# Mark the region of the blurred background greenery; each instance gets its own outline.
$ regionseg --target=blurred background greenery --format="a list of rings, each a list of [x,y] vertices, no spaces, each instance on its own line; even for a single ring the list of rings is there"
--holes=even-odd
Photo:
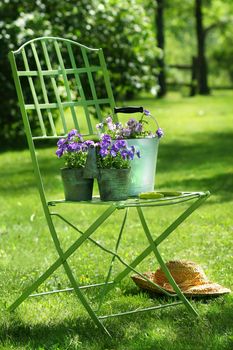
[[[169,90],[179,90],[183,95],[208,94],[215,89],[230,89],[233,85],[233,66],[232,62],[233,48],[231,44],[233,33],[233,0],[130,0],[126,1],[110,0],[38,0],[31,1],[23,0],[1,0],[0,5],[0,90],[1,108],[0,131],[0,146],[6,148],[19,146],[25,139],[14,86],[7,55],[10,50],[15,50],[28,40],[40,36],[60,36],[78,41],[87,46],[96,48],[103,47],[115,97],[117,101],[129,100],[138,97],[143,91],[147,96],[164,97]]]
[[[72,295],[53,296],[49,299],[32,299],[23,304],[15,314],[9,314],[6,308],[19,294],[19,290],[29,285],[56,257],[48,236],[47,225],[40,205],[28,149],[16,150],[25,145],[25,137],[9,62],[6,56],[10,50],[15,50],[27,41],[39,36],[59,36],[75,40],[89,47],[103,48],[117,104],[143,105],[155,115],[166,136],[161,141],[157,166],[156,189],[190,191],[211,190],[211,197],[161,248],[161,252],[168,260],[189,258],[202,266],[211,280],[232,288],[232,228],[233,169],[232,162],[233,136],[232,109],[233,87],[233,25],[233,0],[32,0],[0,0],[0,116],[0,259],[0,349],[30,350],[99,349],[138,350],[164,349],[171,350],[201,350],[205,349],[228,350],[233,348],[232,294],[228,296],[209,300],[192,301],[201,316],[196,320],[188,316],[184,308],[160,311],[133,318],[110,319],[108,326],[114,337],[110,342],[100,335]],[[80,253],[72,257],[71,264],[81,283],[100,282],[105,272],[107,258],[88,245],[88,250],[85,245]],[[127,305],[136,308],[165,302],[160,298],[152,299],[137,290],[130,279],[126,279],[121,286],[109,296],[105,307],[124,312]],[[60,164],[55,157],[55,146],[38,150],[46,188],[53,198],[64,197],[59,171]],[[128,226],[123,247],[132,247],[121,252],[129,263],[145,244],[139,223],[133,219]],[[176,217],[181,209],[173,205],[169,211],[159,208],[156,214],[149,208],[147,214],[153,233],[159,232],[172,217]],[[95,211],[81,209],[78,216],[72,204],[68,208],[68,216],[75,216],[77,223],[87,227],[100,210],[97,206]],[[115,242],[116,222],[114,217],[99,234],[98,238],[110,247]],[[66,275],[62,269],[45,282],[45,290],[56,289],[67,285]],[[74,237],[74,233],[60,222],[59,229],[62,245],[67,246]],[[152,255],[143,263],[142,272],[157,268]],[[26,79],[24,89],[30,93]],[[78,110],[81,120],[84,115]],[[99,191],[95,183],[95,194]]]

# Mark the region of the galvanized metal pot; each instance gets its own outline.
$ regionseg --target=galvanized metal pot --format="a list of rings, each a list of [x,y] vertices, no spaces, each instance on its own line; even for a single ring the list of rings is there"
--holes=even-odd
[[[159,142],[159,138],[145,138],[139,139],[126,139],[128,146],[134,145],[136,149],[140,149],[141,158],[135,157],[131,162],[131,171],[129,185],[128,196],[137,196],[139,193],[144,192],[152,191],[154,189],[157,158]]]
[[[92,198],[93,186],[93,181],[95,180],[89,178],[87,179],[83,177],[84,168],[83,170],[83,168],[77,169],[79,168],[62,168],[61,170],[61,174],[64,190],[65,195],[65,199],[71,201],[84,201],[91,200]]]
[[[106,201],[112,201],[110,200],[117,201],[124,200],[128,198],[128,188],[129,182],[130,168],[128,169],[99,169],[99,175],[97,179],[99,188],[100,198],[101,200]]]

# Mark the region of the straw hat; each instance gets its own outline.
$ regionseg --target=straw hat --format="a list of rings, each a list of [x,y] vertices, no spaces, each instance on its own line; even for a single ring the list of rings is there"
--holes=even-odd
[[[179,260],[181,261],[170,261],[166,263],[166,267],[167,266],[172,276],[176,282],[183,293],[188,296],[198,296],[217,295],[229,293],[232,291],[216,283],[209,281],[202,268],[195,263],[191,261]],[[147,272],[142,274],[150,280],[166,290],[166,291],[171,293],[175,293],[171,285],[170,285],[161,268],[159,268],[155,273],[151,272]],[[133,280],[140,288],[149,290],[150,291],[158,293],[163,293],[158,288],[142,278],[139,274],[131,276]]]

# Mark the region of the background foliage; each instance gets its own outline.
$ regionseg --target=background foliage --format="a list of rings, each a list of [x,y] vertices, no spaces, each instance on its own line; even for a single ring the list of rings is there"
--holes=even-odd
[[[230,57],[232,57],[232,46],[229,41],[233,34],[233,29],[232,25],[233,19],[233,2],[230,0],[202,0],[202,8],[204,20],[204,25],[206,40],[206,50],[209,72],[210,87],[219,86],[233,86],[233,74],[232,76],[233,65]],[[195,0],[166,0],[165,5],[166,15],[165,19],[166,51],[166,62],[168,67],[172,64],[191,64],[192,56],[196,56],[196,47],[195,24],[194,8]],[[189,81],[190,77],[187,72],[167,69],[169,78],[178,82]]]
[[[134,0],[130,0],[126,2],[111,0],[98,1],[90,0],[69,1],[53,0],[35,1],[15,0],[11,1],[5,0],[0,5],[1,28],[2,32],[0,46],[1,55],[0,62],[0,91],[2,110],[1,117],[0,144],[16,144],[15,136],[20,142],[22,135],[22,122],[16,102],[16,95],[7,58],[7,54],[10,50],[14,50],[28,40],[42,35],[64,37],[78,41],[89,47],[102,47],[107,61],[107,65],[110,71],[112,87],[116,98],[131,98],[142,90],[147,90],[156,85],[154,60],[161,53],[154,44],[155,38],[150,26],[150,21],[142,6]]]
[[[91,47],[103,47],[111,77],[114,94],[117,100],[129,99],[137,96],[141,91],[152,92],[155,96],[158,90],[157,77],[158,72],[157,65],[158,58],[165,57],[166,71],[168,82],[189,83],[191,72],[187,70],[177,70],[170,66],[176,64],[191,65],[192,57],[196,55],[197,45],[195,30],[195,4],[197,0],[160,0],[164,5],[165,37],[165,48],[163,53],[156,46],[156,38],[155,17],[158,1],[150,0],[65,0],[35,0],[31,1],[23,0],[1,0],[0,5],[0,91],[1,109],[0,132],[0,147],[18,144],[24,139],[19,109],[16,104],[17,100],[7,55],[10,50],[15,50],[27,40],[44,35],[61,36],[75,40]],[[233,0],[202,0],[203,23],[206,46],[206,55],[208,63],[210,89],[217,86],[233,86],[232,42],[233,30]],[[188,94],[186,90],[182,88],[184,93]]]

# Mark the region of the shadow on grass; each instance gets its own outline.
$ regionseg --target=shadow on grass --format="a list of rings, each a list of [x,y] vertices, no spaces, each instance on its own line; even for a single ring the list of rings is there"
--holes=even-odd
[[[192,142],[188,143],[184,141],[168,142],[164,141],[161,145],[159,151],[159,159],[158,172],[161,176],[160,187],[188,191],[203,191],[208,190],[213,194],[218,194],[218,201],[230,201],[233,197],[233,171],[232,160],[233,138],[233,133],[228,132],[224,133],[208,133],[196,134]],[[22,158],[20,165],[14,164],[1,172],[0,192],[7,194],[12,195],[12,192],[19,192],[25,189],[35,188],[35,182],[31,163],[24,163]],[[51,149],[51,155],[48,155],[48,151],[44,154],[40,152],[41,173],[46,175],[46,182],[49,190],[50,186],[54,188],[59,182],[60,169],[62,166],[62,160],[58,161],[54,154],[54,149]],[[176,172],[181,174],[180,180],[169,178],[169,172]],[[184,177],[183,170],[185,173],[190,172],[190,176]],[[203,175],[203,169],[208,171],[206,176]],[[53,180],[51,184],[51,177]]]
[[[218,133],[206,134],[202,134],[196,138],[196,142],[188,144],[184,142],[168,143],[164,142],[160,147],[159,154],[161,161],[158,168],[158,173],[162,174],[166,174],[166,176],[161,176],[160,185],[164,188],[170,188],[178,190],[203,191],[209,190],[213,194],[217,195],[218,197],[217,201],[229,201],[233,199],[233,168],[232,161],[233,139],[233,133],[229,133],[222,134]],[[180,179],[167,178],[167,174],[170,172],[177,172],[177,173],[185,171],[186,175],[190,170],[190,174],[185,179],[183,175]],[[203,175],[203,170],[207,171],[207,175]]]
[[[100,349],[138,349],[148,350],[155,349],[205,349],[231,349],[232,339],[228,336],[231,332],[233,327],[232,310],[232,302],[227,301],[222,296],[218,301],[214,300],[209,300],[207,306],[199,319],[189,315],[183,306],[156,311],[137,315],[120,317],[108,320],[106,326],[112,335],[112,339],[110,339],[97,329],[89,318],[80,318],[73,320],[64,319],[64,322],[45,325],[41,324],[33,325],[25,324],[14,315],[11,319],[11,323],[7,325],[1,324],[0,331],[0,339],[2,344],[8,343],[28,349]],[[126,330],[132,329],[135,333],[131,338]],[[200,302],[195,302],[196,305],[201,307]],[[167,332],[171,332],[173,336],[169,337]],[[174,344],[174,338],[179,340]],[[221,342],[224,337],[224,344]]]
[[[189,190],[198,191],[204,191],[209,190],[211,194],[214,194],[218,196],[215,200],[212,199],[211,203],[218,202],[225,202],[233,200],[233,173],[228,173],[218,174],[214,176],[210,177],[206,177],[195,179],[175,180],[167,181],[163,182],[163,187],[170,187],[179,190],[185,189]]]
[[[232,164],[233,136],[233,132],[227,132],[223,133],[202,133],[193,135],[193,139],[190,143],[180,141],[166,142],[166,138],[160,146],[159,153],[161,160],[159,171],[166,172],[177,170],[190,170],[190,172],[195,172],[195,169],[202,165],[209,165],[213,168],[219,164],[226,165]]]
[[[32,163],[24,163],[22,158],[22,161],[17,165],[14,164],[3,171],[0,171],[1,180],[0,185],[0,193],[11,196],[15,193],[19,194],[23,191],[29,191],[36,188],[36,181],[33,170]],[[51,150],[51,156],[44,156],[40,157],[40,169],[43,179],[45,179],[49,191],[50,186],[53,188],[57,186],[61,188],[60,169],[63,165],[62,161],[57,159],[53,156],[53,152]]]

